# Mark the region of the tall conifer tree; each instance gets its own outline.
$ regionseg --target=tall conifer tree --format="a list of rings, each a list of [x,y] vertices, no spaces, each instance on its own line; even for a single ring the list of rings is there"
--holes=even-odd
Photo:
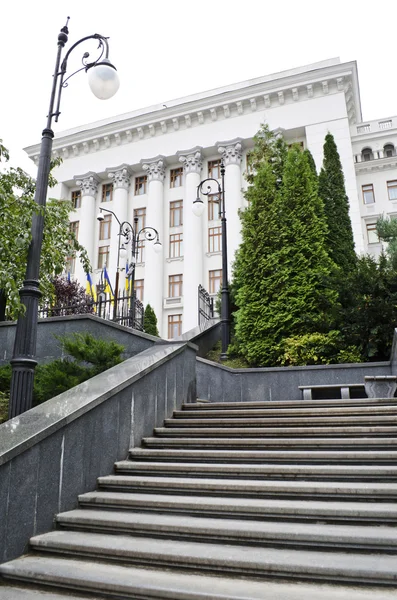
[[[342,274],[351,272],[355,268],[357,259],[354,247],[353,231],[349,214],[349,203],[345,188],[344,177],[340,158],[333,135],[329,133],[325,137],[323,166],[319,176],[319,194],[323,202],[328,225],[327,244],[328,253],[335,263],[342,270]]]
[[[271,152],[257,163],[251,186],[245,194],[250,206],[242,215],[242,242],[236,256],[235,277],[237,290],[236,339],[239,350],[253,366],[270,366],[280,364],[283,353],[283,342],[285,338],[317,331],[329,331],[329,314],[336,299],[336,293],[330,288],[329,276],[334,267],[325,249],[326,223],[322,202],[318,195],[317,179],[307,155],[293,146],[284,156],[281,169],[274,169],[277,162]]]

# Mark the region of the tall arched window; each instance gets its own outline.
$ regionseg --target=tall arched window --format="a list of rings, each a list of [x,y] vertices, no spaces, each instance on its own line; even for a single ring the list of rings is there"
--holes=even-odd
[[[393,144],[386,144],[384,147],[384,157],[391,157],[395,155],[395,149]]]
[[[367,148],[362,149],[362,160],[365,161],[369,161],[373,159],[373,154],[372,149],[367,147]]]

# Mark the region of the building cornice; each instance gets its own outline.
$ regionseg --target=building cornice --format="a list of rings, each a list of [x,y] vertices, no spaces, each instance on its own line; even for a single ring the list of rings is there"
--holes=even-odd
[[[393,169],[397,169],[397,155],[392,157],[388,157],[373,159],[369,161],[359,162],[355,163],[356,174],[362,174]]]
[[[312,98],[344,92],[349,120],[352,125],[361,118],[356,62],[340,64],[332,64],[307,70],[295,70],[273,76],[264,77],[174,101],[162,107],[153,107],[90,125],[81,128],[61,133],[54,139],[53,150],[53,157],[61,156],[64,160],[105,150],[109,148],[172,133],[179,130],[197,127],[215,121],[236,118],[242,115],[308,100]],[[31,159],[38,162],[40,144],[25,149]]]

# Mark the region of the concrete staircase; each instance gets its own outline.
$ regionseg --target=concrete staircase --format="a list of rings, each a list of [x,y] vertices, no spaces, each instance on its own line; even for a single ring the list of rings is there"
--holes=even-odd
[[[115,474],[98,478],[98,490],[79,496],[79,508],[56,516],[56,530],[31,538],[31,554],[0,566],[0,573],[4,579],[0,591],[0,600],[60,600],[72,593],[74,597],[192,600],[206,599],[257,600],[386,600],[397,599],[397,399],[336,400],[240,403],[201,403],[185,405],[144,441],[142,447],[131,449],[129,459],[115,464]]]

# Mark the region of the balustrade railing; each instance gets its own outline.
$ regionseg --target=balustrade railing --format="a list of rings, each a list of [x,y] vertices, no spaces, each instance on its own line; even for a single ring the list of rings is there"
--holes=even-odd
[[[103,293],[98,294],[96,302],[88,296],[86,301],[73,303],[69,304],[47,305],[40,307],[38,317],[42,319],[48,318],[81,314],[93,314],[103,319],[116,322],[120,324],[140,331],[144,331],[143,323],[144,313],[144,307],[140,300],[135,297],[133,303],[131,296],[124,292],[119,294],[117,299],[112,298]]]

